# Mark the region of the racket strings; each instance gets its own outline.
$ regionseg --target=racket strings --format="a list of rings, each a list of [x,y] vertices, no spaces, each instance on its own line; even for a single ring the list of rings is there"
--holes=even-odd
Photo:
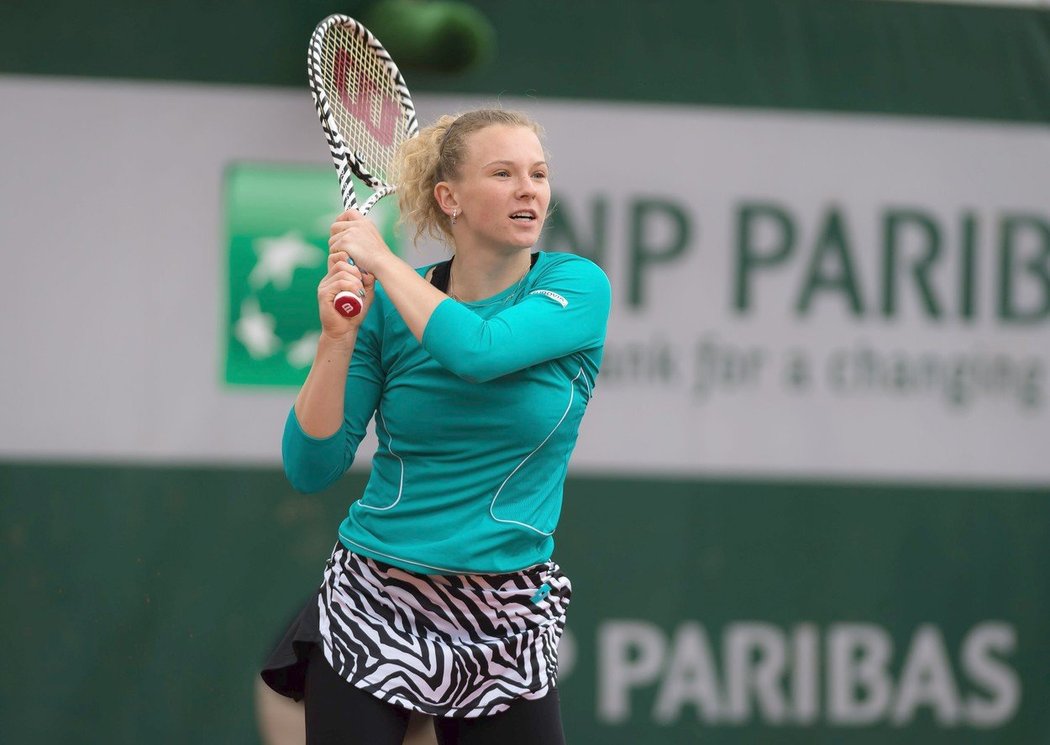
[[[325,36],[321,70],[323,88],[327,97],[333,125],[353,151],[356,158],[367,172],[385,185],[389,185],[389,172],[399,145],[411,135],[409,122],[411,118],[402,105],[399,91],[383,60],[363,37],[344,27],[335,24]]]

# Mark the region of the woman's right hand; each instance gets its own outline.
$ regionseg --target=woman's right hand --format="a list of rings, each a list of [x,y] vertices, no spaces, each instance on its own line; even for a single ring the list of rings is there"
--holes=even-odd
[[[350,332],[359,328],[368,312],[373,299],[374,276],[363,272],[356,266],[348,263],[346,253],[334,252],[328,255],[328,272],[318,285],[319,311],[323,335],[335,340],[341,340]],[[339,313],[335,306],[335,296],[341,292],[351,292],[361,298],[363,307],[357,316],[348,318]]]

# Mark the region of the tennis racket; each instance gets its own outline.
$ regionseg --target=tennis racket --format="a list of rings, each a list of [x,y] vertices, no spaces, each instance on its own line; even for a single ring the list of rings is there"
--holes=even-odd
[[[344,209],[357,209],[365,216],[379,199],[395,191],[390,174],[396,152],[402,142],[417,135],[418,127],[414,106],[404,80],[392,58],[371,32],[359,22],[345,15],[333,14],[320,21],[311,38],[308,59],[309,84],[321,125],[326,137],[337,173]],[[335,299],[336,309],[346,317],[356,316],[362,309],[361,299],[350,292],[340,292]],[[374,192],[359,209],[351,175],[355,175]]]

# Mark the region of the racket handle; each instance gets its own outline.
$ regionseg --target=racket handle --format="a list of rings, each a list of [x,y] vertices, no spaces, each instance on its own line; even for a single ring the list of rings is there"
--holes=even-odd
[[[357,316],[361,312],[363,305],[361,299],[355,293],[343,291],[337,294],[334,300],[334,304],[337,311],[345,317],[350,318]]]

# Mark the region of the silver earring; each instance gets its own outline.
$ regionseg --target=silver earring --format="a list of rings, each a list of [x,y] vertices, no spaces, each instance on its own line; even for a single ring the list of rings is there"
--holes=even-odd
[[[451,215],[451,222],[453,225],[456,224],[456,220],[458,213],[458,209],[454,208]]]

